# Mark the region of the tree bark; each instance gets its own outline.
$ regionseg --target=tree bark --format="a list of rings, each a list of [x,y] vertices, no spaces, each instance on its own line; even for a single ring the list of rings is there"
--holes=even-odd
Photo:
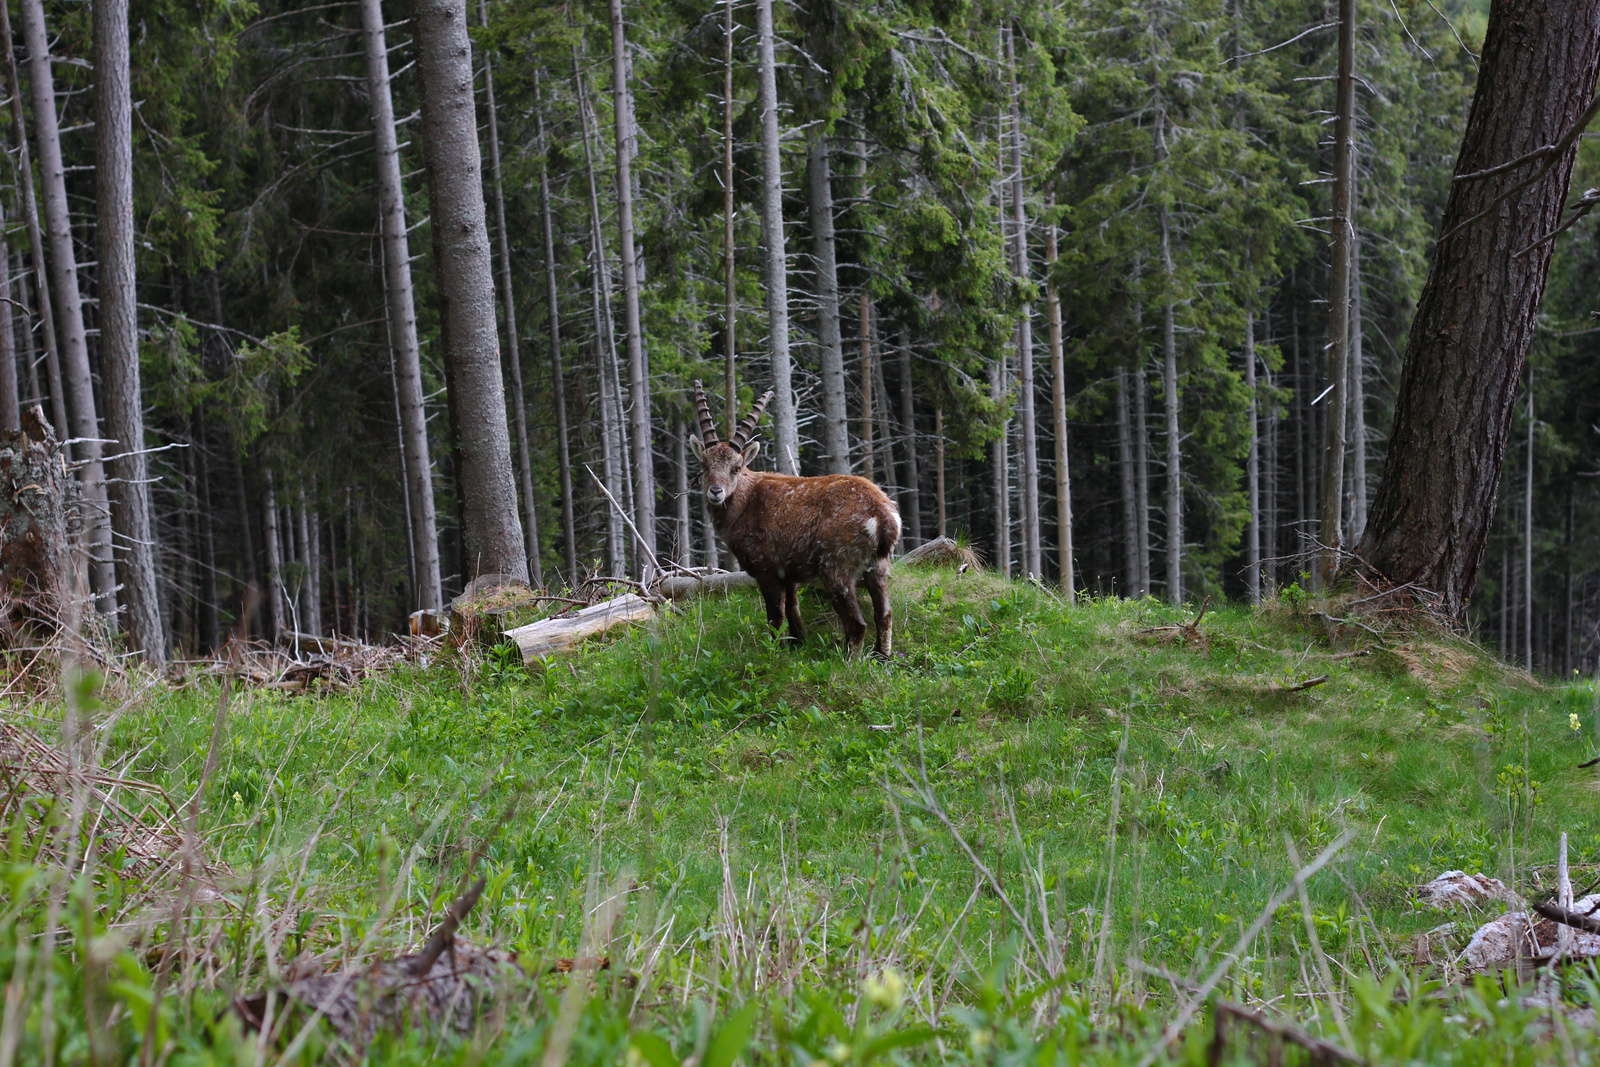
[[[262,506],[267,575],[269,615],[269,634],[274,642],[286,628],[287,616],[284,593],[283,574],[283,557],[281,548],[277,499],[273,473],[269,468],[265,473],[266,487]]]
[[[568,419],[563,363],[558,279],[554,239],[553,211],[548,176],[548,155],[539,74],[535,71],[535,112],[539,168],[539,186],[544,248],[547,311],[551,350],[552,382],[557,424],[556,429],[566,571],[568,582],[575,587],[578,581],[577,551]]]
[[[993,474],[995,541],[995,564],[1006,578],[1012,575],[1010,526],[1009,446],[1010,419],[1003,421],[1000,434],[991,443],[991,461]],[[991,399],[997,406],[1003,404],[1007,398],[1008,370],[1004,356],[990,363]]]
[[[772,0],[756,0],[758,47],[758,97],[761,123],[762,175],[762,205],[770,361],[775,396],[772,406],[775,433],[774,462],[780,474],[798,475],[799,438],[796,405],[792,386],[787,279],[787,263],[782,206],[782,163],[780,147]]]
[[[1321,587],[1330,587],[1344,547],[1342,528],[1348,393],[1351,272],[1353,240],[1352,187],[1354,175],[1354,38],[1355,0],[1340,0],[1333,185],[1329,344],[1327,350],[1329,391],[1325,401],[1319,540],[1321,544],[1317,573]]]
[[[1261,597],[1261,491],[1259,413],[1255,337],[1255,318],[1252,310],[1246,310],[1244,342],[1245,385],[1249,393],[1249,444],[1246,465],[1249,519],[1246,534],[1246,560],[1248,597],[1251,604],[1259,604]]]
[[[1553,245],[1550,241],[1517,256],[1559,224],[1576,150],[1575,138],[1546,171],[1540,158],[1491,176],[1454,182],[1443,218],[1443,232],[1411,327],[1383,472],[1360,555],[1381,575],[1396,583],[1413,582],[1438,594],[1444,610],[1462,618],[1478,575],[1493,518],[1517,388],[1546,282]],[[1561,139],[1584,111],[1600,69],[1600,2],[1593,0],[1496,0],[1491,10],[1474,98],[1456,169],[1458,176],[1498,167]],[[1525,181],[1528,186],[1496,203],[1498,197]]]
[[[519,334],[517,323],[502,177],[498,125],[491,56],[486,51],[483,55],[485,96],[489,137],[491,185],[496,222],[496,239],[499,258],[500,291],[507,338],[506,365],[510,381],[511,407],[516,438],[515,464],[523,508],[524,534],[529,574],[535,586],[543,586],[538,526],[532,474]],[[480,0],[480,22],[488,26],[488,0]]]
[[[1041,531],[1031,302],[1021,307],[1016,330],[1016,344],[1018,357],[1021,472],[1021,520],[1023,547],[1022,569],[1026,577],[1036,577],[1042,574]],[[1011,160],[1013,269],[1017,279],[1028,280],[1031,275],[1028,251],[1019,88],[1016,75],[1015,32],[1008,29],[1006,36],[1006,58],[1010,76]]]
[[[1360,259],[1360,232],[1354,232],[1351,256],[1351,281],[1348,378],[1350,399],[1348,407],[1351,470],[1349,540],[1358,544],[1365,530],[1369,508],[1367,477],[1368,464],[1366,435],[1363,330],[1362,316],[1364,299]]]
[[[850,468],[835,232],[834,227],[829,141],[819,127],[808,150],[808,173],[807,178],[818,308],[817,317],[822,393],[822,434],[828,473],[849,474]]]
[[[441,568],[421,365],[399,149],[396,133],[381,0],[361,0],[361,13],[366,51],[370,104],[375,137],[382,255],[391,343],[395,358],[395,380],[400,416],[403,474],[411,524],[411,548],[416,567],[414,592],[420,608],[437,611],[443,608]]]
[[[149,663],[158,665],[166,661],[167,641],[159,595],[144,427],[138,341],[134,235],[132,111],[127,0],[99,0],[93,7],[93,53],[95,68],[95,120],[100,366],[107,435],[117,443],[109,466],[113,527],[122,542],[117,560],[123,610],[122,624],[131,646]]]
[[[1136,537],[1138,561],[1138,597],[1152,596],[1152,577],[1150,543],[1150,457],[1148,417],[1148,389],[1145,369],[1141,363],[1132,376],[1134,407],[1134,455]]]
[[[1525,492],[1523,509],[1524,589],[1523,605],[1524,657],[1525,666],[1532,672],[1534,665],[1533,647],[1534,563],[1533,515],[1534,511],[1534,445],[1536,428],[1532,371],[1530,367],[1528,377],[1526,457],[1525,455]]]
[[[860,299],[859,338],[861,366],[860,370],[862,393],[862,437],[863,459],[862,476],[870,481],[875,479],[875,463],[873,405],[873,362],[871,340],[871,297],[864,287]]]
[[[681,567],[693,566],[693,551],[690,507],[691,503],[689,462],[686,440],[688,432],[682,420],[678,419],[673,424],[673,438],[675,445],[675,540],[673,558]]]
[[[1162,343],[1163,357],[1162,377],[1166,440],[1166,574],[1168,603],[1181,604],[1184,598],[1183,558],[1184,554],[1184,525],[1181,468],[1181,439],[1174,299],[1170,289],[1174,282],[1175,272],[1171,253],[1170,214],[1164,205],[1159,212],[1162,264],[1168,290],[1163,299]]]
[[[44,213],[50,248],[51,289],[58,302],[61,375],[64,380],[70,433],[80,440],[71,451],[78,462],[84,489],[85,537],[90,559],[91,580],[98,610],[114,623],[117,612],[116,580],[112,551],[109,506],[96,404],[88,355],[76,256],[73,244],[52,72],[42,0],[22,0],[23,35],[30,67],[37,142],[44,195]]]
[[[942,408],[935,408],[935,438],[936,488],[937,512],[937,537],[944,539],[947,535],[946,464],[945,445]]]
[[[517,512],[494,308],[494,289],[479,152],[465,0],[426,0],[414,10],[417,57],[423,91],[421,113],[440,311],[461,524],[463,580],[494,572],[527,581],[527,555]]]
[[[724,0],[723,160],[724,221],[724,329],[726,435],[731,438],[738,423],[736,322],[737,316],[733,118],[733,86],[734,0]],[[708,546],[708,553],[714,558],[716,551],[713,533]]]
[[[1126,368],[1118,367],[1116,371],[1116,390],[1117,443],[1121,493],[1125,566],[1123,596],[1131,598],[1142,595],[1140,588],[1139,547],[1134,463],[1133,456],[1133,432],[1129,393],[1129,376]]]
[[[649,560],[656,547],[655,483],[651,434],[651,399],[641,316],[640,283],[634,234],[631,162],[633,147],[633,117],[628,71],[622,0],[610,0],[616,157],[616,179],[629,386],[631,452],[634,526],[647,551],[636,553],[637,571],[644,580],[652,578]]]
[[[3,205],[0,205],[0,297],[5,297],[0,303],[0,431],[20,430],[21,415],[19,381],[13,314],[10,254],[3,237],[5,225]]]
[[[1046,290],[1051,368],[1052,406],[1054,425],[1054,455],[1057,522],[1058,573],[1061,592],[1067,603],[1074,603],[1075,594],[1071,486],[1068,450],[1068,425],[1064,359],[1063,326],[1060,296],[1053,279],[1053,268],[1058,259],[1057,228],[1053,217],[1046,229]]]
[[[612,381],[617,363],[615,331],[610,312],[611,302],[610,277],[606,259],[593,152],[589,134],[590,119],[586,90],[575,49],[573,55],[573,77],[577,94],[585,157],[590,220],[591,270],[591,307],[595,329],[604,483],[612,496],[620,505],[625,498],[621,468],[621,455],[625,448],[620,421],[620,392]],[[606,531],[607,565],[615,576],[626,571],[626,543],[622,516],[615,507],[606,508]]]
[[[902,509],[910,542],[906,547],[914,547],[923,542],[920,500],[920,476],[917,453],[912,356],[909,338],[902,336],[900,340],[900,380],[902,432],[904,436],[905,487],[901,497],[904,503]]]
[[[62,385],[53,309],[45,276],[45,259],[43,237],[39,222],[22,99],[9,18],[9,3],[0,3],[0,59],[4,65],[7,91],[10,95],[13,137],[16,153],[16,172],[21,193],[22,210],[28,234],[39,316],[46,353],[47,376],[51,397],[51,416],[58,439],[63,440],[69,435],[64,393]]]

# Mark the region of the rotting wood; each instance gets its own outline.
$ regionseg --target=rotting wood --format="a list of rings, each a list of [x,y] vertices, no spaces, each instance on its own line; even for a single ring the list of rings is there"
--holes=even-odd
[[[674,601],[689,599],[700,595],[717,594],[726,595],[737,589],[756,588],[755,578],[744,570],[703,576],[676,575],[662,579],[655,587],[660,594]]]
[[[1331,677],[1327,673],[1304,680],[1294,685],[1276,687],[1275,692],[1285,694],[1305,691],[1327,683]]]
[[[654,616],[655,606],[640,596],[630,593],[601,602],[568,615],[554,617],[502,632],[519,648],[524,665],[531,665],[545,657],[569,650],[585,639],[602,634],[618,626],[646,620]]]
[[[1553,922],[1591,933],[1600,934],[1600,919],[1578,913],[1551,902],[1535,902],[1530,905],[1534,911]]]
[[[36,626],[53,635],[71,591],[70,548],[69,537],[76,522],[80,485],[68,475],[64,454],[40,406],[35,405],[21,415],[21,430],[0,432],[0,549],[0,589],[6,591],[0,609],[0,627],[8,644],[29,644],[30,640],[20,640]]]
[[[896,565],[925,566],[956,566],[961,573],[971,569],[981,569],[982,563],[976,551],[969,547],[961,545],[953,539],[946,536],[933,539],[915,548],[896,561]]]

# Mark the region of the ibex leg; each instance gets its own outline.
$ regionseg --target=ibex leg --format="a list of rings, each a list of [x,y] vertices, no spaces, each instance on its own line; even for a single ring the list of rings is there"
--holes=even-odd
[[[798,603],[797,584],[789,581],[784,587],[784,607],[789,627],[789,638],[793,644],[801,644],[804,640],[804,627]]]
[[[888,592],[888,561],[881,561],[866,573],[865,582],[874,608],[876,631],[875,654],[888,659],[892,649],[892,615]]]

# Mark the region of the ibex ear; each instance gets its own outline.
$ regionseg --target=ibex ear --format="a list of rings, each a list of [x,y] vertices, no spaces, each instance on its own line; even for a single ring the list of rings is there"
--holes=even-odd
[[[742,461],[745,466],[749,466],[759,455],[761,446],[759,441],[751,441],[744,449],[742,456]]]
[[[697,435],[690,434],[688,438],[688,445],[691,452],[695,457],[703,461],[705,449],[705,447]]]

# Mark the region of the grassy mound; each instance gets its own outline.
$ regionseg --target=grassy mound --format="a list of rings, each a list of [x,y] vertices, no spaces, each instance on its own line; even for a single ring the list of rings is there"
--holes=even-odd
[[[813,639],[798,651],[775,645],[755,595],[692,601],[680,612],[529,672],[511,653],[453,657],[322,697],[246,690],[219,721],[215,687],[157,693],[101,716],[105,769],[160,785],[180,803],[205,785],[196,825],[208,855],[238,874],[222,901],[142,904],[134,881],[92,877],[68,893],[20,832],[14,839],[8,941],[14,983],[39,990],[51,969],[55,1020],[23,1008],[13,1026],[25,1052],[45,1041],[136,1056],[151,1018],[173,1052],[201,1059],[258,1043],[225,1008],[234,994],[417,949],[473,875],[487,883],[460,936],[517,953],[519,976],[465,1040],[408,1025],[366,1049],[373,1061],[409,1062],[441,1049],[513,1062],[567,1046],[572,1062],[726,1063],[748,1042],[760,1061],[1137,1061],[1216,970],[1215,994],[1289,1017],[1373,1060],[1437,1054],[1511,1062],[1552,1052],[1523,1038],[1530,1012],[1470,985],[1423,997],[1477,923],[1418,908],[1412,888],[1450,867],[1494,874],[1530,896],[1550,886],[1558,832],[1567,831],[1580,887],[1600,860],[1594,772],[1576,766],[1597,751],[1591,688],[1541,685],[1460,639],[1341,628],[1301,597],[1204,613],[1121,599],[1065,605],[1050,591],[978,572],[921,567],[897,572],[892,587],[897,653],[892,663],[844,659],[821,596],[802,601]],[[309,1063],[339,1045],[338,1032],[303,1009],[264,1043]],[[1306,889],[1253,924],[1302,863],[1342,837],[1346,843]],[[55,908],[57,928],[75,931],[45,966],[27,948]],[[1167,1054],[1202,1056],[1209,1029],[1187,1026]],[[104,950],[80,968],[83,933]]]

